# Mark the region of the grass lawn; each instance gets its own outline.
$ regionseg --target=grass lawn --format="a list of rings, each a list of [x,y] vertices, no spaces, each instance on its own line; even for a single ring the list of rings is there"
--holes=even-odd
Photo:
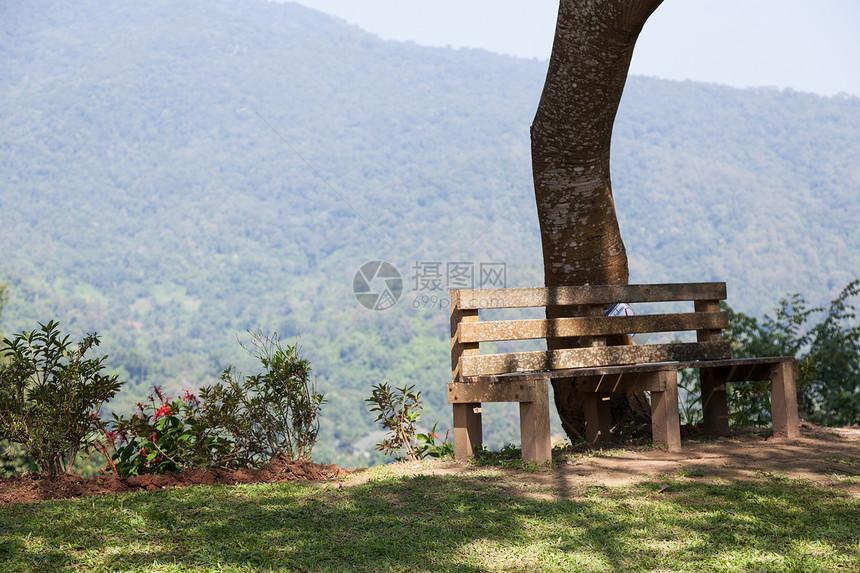
[[[423,572],[538,571],[860,571],[860,498],[809,481],[790,479],[763,472],[755,480],[728,480],[693,471],[666,474],[624,487],[584,486],[561,493],[545,484],[530,488],[527,473],[488,467],[464,475],[403,475],[386,468],[373,469],[357,479],[320,485],[292,483],[238,486],[203,486],[72,500],[0,506],[0,572],[48,571],[417,571]]]

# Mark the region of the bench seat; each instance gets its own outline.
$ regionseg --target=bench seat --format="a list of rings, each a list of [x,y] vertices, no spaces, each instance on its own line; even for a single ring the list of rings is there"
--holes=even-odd
[[[448,386],[448,401],[453,405],[455,458],[465,460],[482,441],[481,402],[519,402],[523,458],[528,461],[548,461],[551,454],[548,393],[549,382],[573,384],[584,395],[585,439],[594,444],[608,439],[610,417],[608,397],[612,392],[649,391],[651,396],[653,442],[675,451],[681,448],[677,384],[677,370],[695,368],[701,373],[704,428],[708,434],[721,435],[729,433],[726,383],[770,381],[774,436],[792,438],[799,435],[795,383],[798,368],[793,357],[731,359],[729,344],[722,340],[721,329],[728,326],[726,313],[719,311],[719,300],[725,299],[725,283],[693,283],[667,285],[626,285],[451,291],[452,379]],[[485,342],[549,338],[550,333],[580,343],[579,347],[552,350],[481,355],[479,344]],[[693,300],[696,312],[606,317],[602,315],[606,303],[680,301]],[[564,318],[505,321],[479,321],[478,310],[482,308],[514,308],[543,306],[551,302],[556,309],[567,306]],[[624,333],[669,332],[695,329],[698,342],[688,343],[606,346],[607,337]]]

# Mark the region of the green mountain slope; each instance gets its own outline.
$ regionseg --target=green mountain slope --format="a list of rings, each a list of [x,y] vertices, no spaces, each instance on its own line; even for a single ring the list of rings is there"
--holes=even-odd
[[[216,379],[229,362],[251,370],[234,336],[256,326],[288,339],[298,333],[329,401],[316,458],[352,463],[352,445],[373,428],[363,402],[372,383],[415,384],[426,396],[426,422],[450,423],[443,389],[448,373],[446,263],[480,272],[480,263],[505,263],[507,287],[540,284],[542,274],[538,228],[531,184],[528,128],[542,88],[545,62],[514,59],[474,50],[437,49],[381,40],[343,22],[297,5],[260,2],[90,2],[72,4],[48,1],[0,6],[0,278],[11,283],[1,329],[12,333],[55,317],[71,333],[99,330],[112,363],[130,382],[114,407],[125,410],[155,383],[174,391]],[[767,310],[783,292],[803,291],[815,302],[825,301],[859,272],[860,100],[765,90],[745,90],[633,77],[621,105],[614,139],[613,174],[617,205],[635,282],[728,280],[732,305],[751,314]],[[389,260],[403,274],[404,295],[394,308],[374,312],[359,305],[352,292],[354,273],[368,260]],[[490,444],[515,437],[516,417],[498,417],[487,430]],[[440,263],[441,280],[433,284],[434,263]]]

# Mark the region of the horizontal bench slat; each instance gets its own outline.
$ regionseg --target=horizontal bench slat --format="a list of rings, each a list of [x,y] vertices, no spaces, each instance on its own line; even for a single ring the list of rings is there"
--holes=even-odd
[[[645,285],[592,285],[561,287],[546,287],[499,289],[468,289],[452,290],[452,307],[463,309],[520,308],[564,305],[605,304],[616,302],[636,303],[645,302],[667,302],[709,300],[722,300],[727,298],[725,282],[710,283],[655,284]]]
[[[534,402],[537,395],[535,391],[534,381],[521,381],[517,383],[501,382],[491,380],[478,383],[448,383],[448,403],[500,402]]]
[[[681,343],[633,346],[608,346],[472,356],[462,356],[461,361],[462,377],[519,372],[580,368],[592,366],[624,365],[629,364],[663,362],[675,362],[724,359],[730,358],[730,343],[722,341]]]
[[[463,382],[485,382],[491,380],[501,383],[513,384],[526,380],[580,377],[601,377],[632,376],[664,370],[701,369],[718,369],[718,378],[731,382],[758,381],[766,380],[773,366],[783,362],[793,362],[795,357],[761,357],[759,358],[723,359],[700,361],[683,361],[668,363],[651,363],[627,365],[614,365],[545,371],[510,373],[495,375],[469,377]]]
[[[530,402],[535,400],[536,394],[533,386],[534,380],[523,380],[516,382],[501,381],[497,378],[487,377],[479,377],[473,381],[448,383],[448,403],[520,402]],[[577,392],[589,392],[610,393],[620,391],[664,391],[666,387],[665,379],[648,375],[628,376],[620,375],[613,376],[593,376],[577,378],[574,382]]]
[[[606,317],[593,317],[496,321],[466,323],[460,324],[459,335],[459,342],[492,342],[497,341],[539,339],[551,337],[566,337],[684,331],[728,328],[728,314],[721,312],[684,313]]]

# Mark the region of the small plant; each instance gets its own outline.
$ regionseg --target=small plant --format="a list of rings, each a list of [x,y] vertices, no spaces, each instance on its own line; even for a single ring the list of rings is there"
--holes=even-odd
[[[299,460],[308,460],[319,430],[319,415],[325,396],[316,392],[309,375],[309,362],[299,356],[297,345],[282,347],[276,334],[265,336],[259,331],[252,331],[252,348],[243,347],[262,362],[265,372],[244,378],[232,365],[223,371],[221,383],[200,388],[198,396],[186,391],[182,399],[170,401],[157,386],[146,404],[140,404],[130,419],[115,416],[114,429],[107,434],[109,444],[115,444],[116,451],[109,466],[120,475],[173,472],[189,467],[238,467],[259,466],[278,456]]]
[[[106,443],[102,451],[108,458],[108,469],[122,477],[134,475],[176,472],[189,467],[204,467],[227,466],[237,458],[235,443],[213,431],[201,417],[200,403],[193,393],[186,391],[181,399],[171,401],[157,385],[146,402],[136,404],[136,411],[128,419],[114,415],[114,428],[106,433]],[[112,456],[108,456],[108,446],[115,450]]]
[[[372,387],[372,396],[365,400],[369,405],[370,413],[377,412],[377,417],[374,422],[381,423],[383,429],[390,432],[389,436],[381,442],[376,444],[376,449],[388,455],[397,452],[403,451],[403,459],[414,461],[420,457],[419,449],[416,438],[417,424],[422,406],[420,400],[420,392],[413,392],[414,386],[406,386],[392,390],[388,384],[383,382]]]
[[[444,440],[437,444],[436,441],[439,437],[436,433],[436,423],[427,434],[417,433],[418,451],[418,455],[422,458],[433,458],[454,457],[454,447],[453,443],[448,441],[449,433],[447,430]]]
[[[304,460],[309,459],[319,431],[319,420],[322,405],[326,402],[323,394],[317,392],[310,375],[309,361],[300,357],[298,343],[282,347],[276,332],[267,337],[258,330],[250,331],[252,347],[243,346],[251,355],[259,360],[264,369],[263,373],[244,377],[231,366],[222,373],[222,383],[200,389],[202,417],[208,425],[231,437],[239,450],[239,456],[252,465],[260,465],[277,456],[284,456],[289,459]]]
[[[87,458],[100,447],[98,439],[105,427],[98,413],[104,403],[115,395],[122,385],[115,375],[107,375],[103,373],[106,356],[99,358],[86,358],[86,353],[100,343],[97,333],[88,334],[76,346],[71,343],[68,336],[62,336],[55,321],[51,321],[38,329],[16,335],[11,339],[4,339],[0,367],[0,438],[21,444],[42,473],[50,478],[60,473],[76,471],[75,465],[79,452]]]

